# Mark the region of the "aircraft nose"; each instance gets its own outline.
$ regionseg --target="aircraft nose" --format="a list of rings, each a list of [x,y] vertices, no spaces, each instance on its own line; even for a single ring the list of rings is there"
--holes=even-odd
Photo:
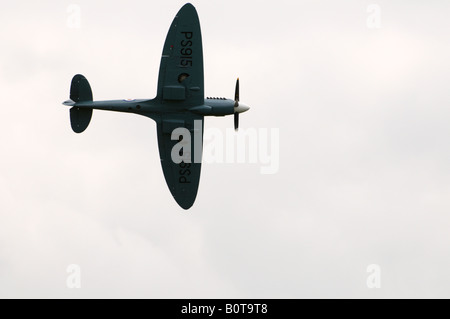
[[[239,105],[235,108],[235,113],[242,113],[247,111],[251,108],[250,107],[240,102],[239,101]]]

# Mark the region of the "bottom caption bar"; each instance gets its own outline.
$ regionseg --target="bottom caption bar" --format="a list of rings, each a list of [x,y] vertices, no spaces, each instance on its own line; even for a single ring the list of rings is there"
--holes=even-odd
[[[246,316],[271,318],[275,318],[290,313],[296,309],[300,301],[288,299],[258,300],[232,300],[222,299],[214,300],[210,299],[174,300],[156,300],[146,300],[145,303],[150,302],[153,310],[160,309],[162,313],[180,318],[195,317],[209,317],[220,318]]]

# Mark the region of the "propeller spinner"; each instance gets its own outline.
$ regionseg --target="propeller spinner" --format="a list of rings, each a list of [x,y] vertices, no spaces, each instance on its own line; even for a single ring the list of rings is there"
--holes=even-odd
[[[239,113],[245,112],[245,111],[249,110],[249,107],[248,106],[244,104],[239,102],[239,78],[237,78],[235,90],[235,94],[234,101],[235,99],[234,110],[234,127],[237,132],[239,125]]]

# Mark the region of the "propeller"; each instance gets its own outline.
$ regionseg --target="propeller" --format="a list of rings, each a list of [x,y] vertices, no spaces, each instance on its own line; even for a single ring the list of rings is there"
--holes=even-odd
[[[244,104],[239,102],[239,77],[236,82],[235,94],[234,101],[234,125],[235,131],[238,131],[239,123],[239,113],[245,112],[249,110],[251,108],[250,107]]]
[[[239,105],[239,78],[237,78],[235,90],[235,96],[234,98],[235,102],[234,106],[236,109]],[[239,114],[240,113],[236,112],[234,114],[234,125],[235,131],[237,131],[239,126]]]

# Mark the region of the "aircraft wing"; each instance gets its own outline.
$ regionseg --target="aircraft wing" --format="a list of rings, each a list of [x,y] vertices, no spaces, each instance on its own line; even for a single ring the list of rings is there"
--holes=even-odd
[[[157,98],[163,103],[167,103],[174,102],[171,104],[179,108],[190,107],[204,104],[204,82],[202,40],[199,19],[195,8],[190,4],[186,4],[178,12],[171,25],[164,44],[159,73]]]
[[[200,179],[203,136],[203,116],[197,115],[190,113],[184,113],[180,114],[168,114],[156,119],[157,125],[158,144],[159,148],[161,163],[166,182],[174,198],[182,208],[187,209],[193,205],[196,197]],[[175,134],[172,138],[172,132],[178,128],[183,128],[189,130],[191,144],[190,153],[188,147],[181,152],[190,157],[190,163],[182,161],[179,163],[174,162],[172,156],[173,149],[177,150],[176,146],[179,142],[179,135]]]

